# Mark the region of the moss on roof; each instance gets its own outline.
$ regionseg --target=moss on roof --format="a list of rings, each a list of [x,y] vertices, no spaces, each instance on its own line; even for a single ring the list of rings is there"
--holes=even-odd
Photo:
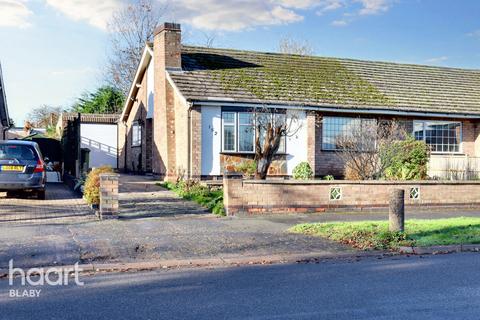
[[[375,107],[400,110],[433,111],[480,114],[480,71],[392,63],[268,53],[234,50],[191,47],[182,47],[182,67],[184,71],[171,73],[172,78],[187,99],[194,100],[216,97],[228,98],[243,102],[290,103],[312,105],[330,105],[350,107]]]

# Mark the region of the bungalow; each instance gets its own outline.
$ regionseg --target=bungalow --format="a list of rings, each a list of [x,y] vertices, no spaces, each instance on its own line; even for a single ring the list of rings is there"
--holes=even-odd
[[[3,79],[2,69],[0,63],[0,140],[2,140],[6,139],[6,132],[10,127],[10,121],[7,104],[4,84]]]
[[[480,157],[480,70],[473,70],[358,60],[185,46],[181,45],[180,24],[166,23],[156,29],[153,42],[146,45],[119,122],[119,167],[125,171],[146,172],[172,179],[178,176],[208,179],[222,176],[223,171],[253,156],[254,132],[243,129],[253,125],[249,112],[258,107],[280,110],[288,116],[295,111],[299,116],[300,127],[294,136],[286,137],[270,171],[272,175],[288,176],[299,162],[308,161],[317,175],[343,175],[343,166],[336,156],[336,138],[343,134],[351,122],[390,119],[402,121],[416,138],[424,140],[431,148],[433,156],[450,155]]]

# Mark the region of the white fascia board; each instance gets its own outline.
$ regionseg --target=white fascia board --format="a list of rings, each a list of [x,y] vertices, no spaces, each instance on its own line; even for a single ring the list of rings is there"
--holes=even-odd
[[[122,113],[119,120],[124,122],[127,115],[127,111],[132,103],[133,95],[135,90],[141,74],[143,74],[147,67],[150,61],[153,56],[153,52],[147,44],[143,51],[142,56],[133,81],[130,88]]]
[[[226,100],[220,101],[197,100],[192,102],[195,104],[209,106],[232,106],[250,108],[254,108],[263,107],[281,109],[288,109],[312,111],[334,112],[343,113],[373,114],[377,115],[408,116],[431,117],[446,118],[471,119],[480,119],[480,115],[462,113],[462,114],[453,113],[427,112],[396,110],[390,110],[380,109],[377,107],[364,107],[363,109],[351,108],[347,108],[336,106],[322,105],[324,106],[292,105],[272,104],[232,102]]]
[[[7,127],[10,127],[10,118],[9,116],[8,105],[6,97],[6,92],[4,83],[2,67],[0,62],[0,85],[3,96],[2,98],[3,98],[4,105],[6,117]]]
[[[180,98],[184,104],[184,105],[188,106],[189,104],[187,100],[176,85],[172,78],[171,78],[170,74],[168,70],[165,71],[167,81],[168,81],[174,90],[175,92]]]

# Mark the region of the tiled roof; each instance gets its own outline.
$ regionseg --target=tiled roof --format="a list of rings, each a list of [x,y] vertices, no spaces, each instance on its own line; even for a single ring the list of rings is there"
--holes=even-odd
[[[170,71],[170,76],[184,96],[190,100],[216,100],[228,99],[241,102],[303,105],[314,106],[329,106],[343,108],[370,108],[403,111],[480,114],[480,70],[470,70],[406,64],[364,61],[357,60],[256,52],[225,49],[218,49],[184,46],[182,50],[182,72]]]

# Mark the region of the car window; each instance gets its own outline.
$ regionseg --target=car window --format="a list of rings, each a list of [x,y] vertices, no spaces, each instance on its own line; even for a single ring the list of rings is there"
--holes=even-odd
[[[5,145],[0,145],[0,160],[12,159],[23,160],[37,160],[37,157],[35,152],[33,148],[29,146],[19,145],[13,145],[3,144]]]

